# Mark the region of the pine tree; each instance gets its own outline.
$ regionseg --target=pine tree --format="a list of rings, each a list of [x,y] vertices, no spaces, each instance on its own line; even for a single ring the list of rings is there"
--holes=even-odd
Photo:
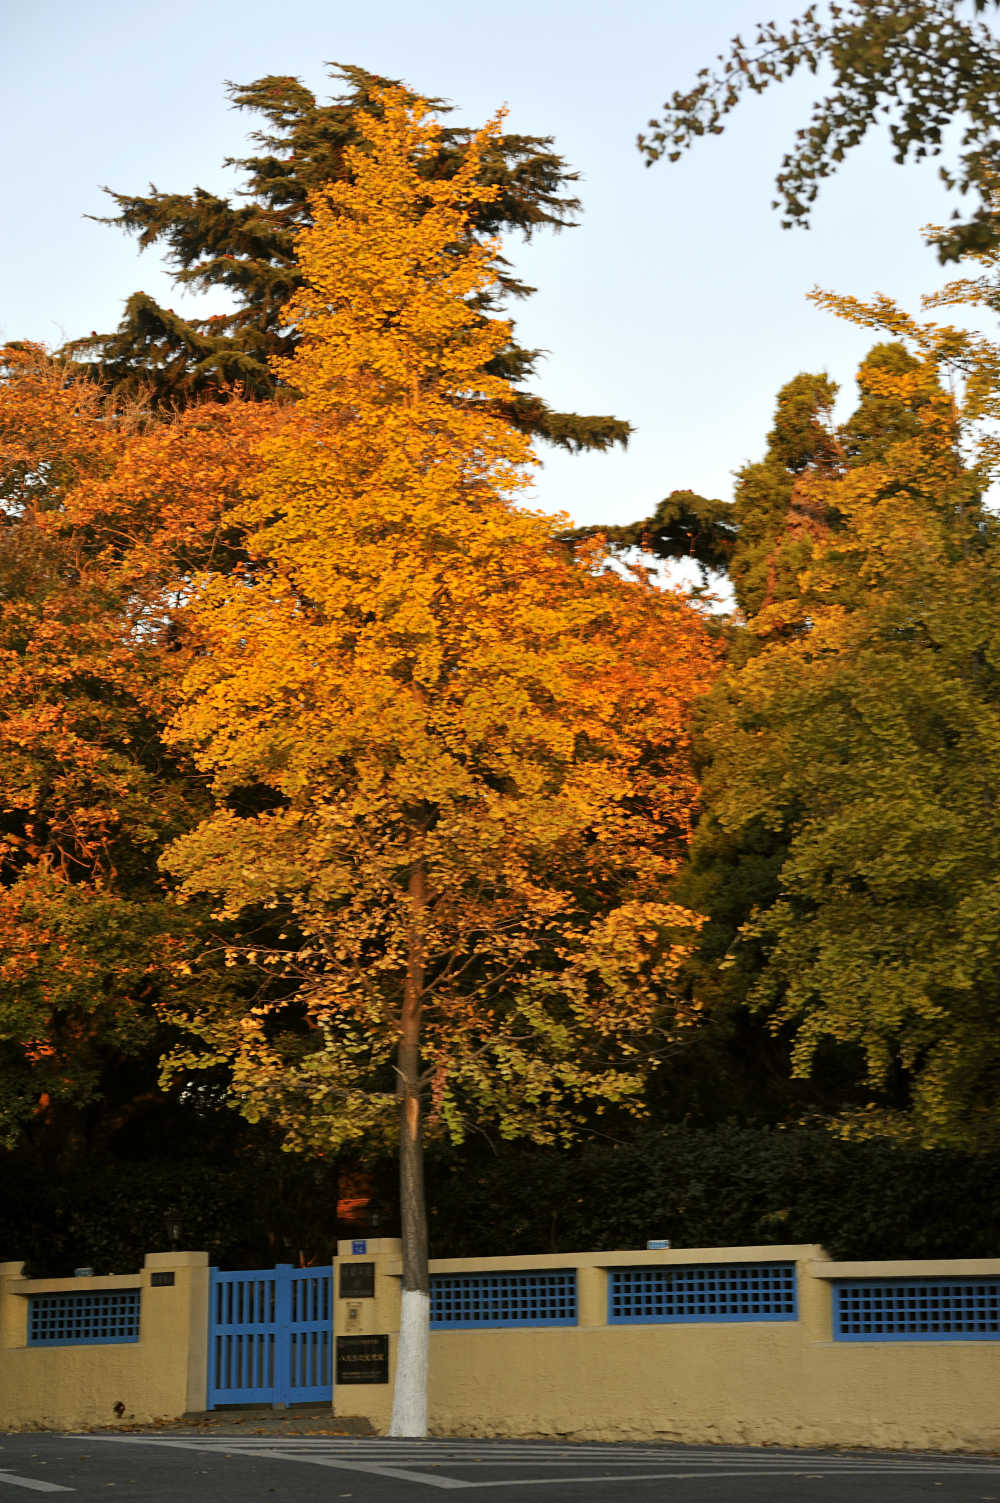
[[[651,515],[629,524],[599,524],[570,530],[566,535],[568,541],[578,544],[592,538],[601,538],[611,547],[624,553],[637,549],[656,557],[691,561],[698,566],[703,584],[707,585],[712,575],[725,575],[729,568],[737,538],[737,526],[732,505],[719,499],[703,497],[690,491],[677,490],[665,497]]]
[[[331,67],[346,91],[324,105],[295,77],[269,76],[228,89],[235,107],[264,117],[266,127],[251,136],[261,154],[226,161],[246,176],[239,203],[196,188],[190,193],[111,194],[119,213],[102,221],[138,235],[140,247],[165,244],[177,286],[203,291],[222,289],[237,303],[232,313],[186,318],[141,291],[131,295],[117,331],[72,341],[67,350],[91,362],[100,378],[119,390],[152,390],[154,401],[174,406],[239,384],[247,395],[263,399],[276,389],[272,359],[290,355],[300,335],[283,320],[282,310],[302,282],[295,255],[296,236],[311,223],[310,195],[331,182],[346,181],[349,148],[358,143],[358,123],[366,111],[377,110],[380,88],[397,85],[354,66]],[[479,238],[514,229],[530,236],[538,229],[571,227],[580,202],[568,192],[577,177],[553,150],[551,138],[508,134],[493,140],[481,166],[482,181],[497,191],[488,203],[478,203],[470,217],[470,233]],[[538,353],[510,342],[492,358],[491,372],[512,384],[503,406],[506,417],[523,430],[568,450],[603,449],[628,442],[629,424],[613,417],[559,413],[522,387],[533,375]],[[422,165],[429,182],[458,173],[472,138],[467,128],[443,127],[436,155]],[[502,295],[526,296],[533,290],[502,265],[496,290]],[[488,317],[493,296],[486,296],[481,311]]]

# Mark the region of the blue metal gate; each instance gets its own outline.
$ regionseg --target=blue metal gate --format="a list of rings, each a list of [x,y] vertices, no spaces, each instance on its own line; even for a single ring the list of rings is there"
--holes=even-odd
[[[211,1270],[207,1408],[230,1403],[268,1403],[284,1405],[332,1399],[332,1270],[296,1269],[289,1265],[278,1265],[274,1269],[228,1273]]]

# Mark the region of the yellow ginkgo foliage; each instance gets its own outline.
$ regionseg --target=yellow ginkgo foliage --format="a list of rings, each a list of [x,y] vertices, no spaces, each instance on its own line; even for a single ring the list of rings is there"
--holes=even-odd
[[[319,194],[298,249],[306,283],[287,311],[304,336],[280,374],[302,393],[290,419],[263,447],[261,472],[232,521],[247,531],[248,564],[241,574],[199,579],[192,608],[202,644],[174,730],[214,776],[217,812],[173,847],[168,863],[186,893],[214,894],[221,918],[257,922],[257,943],[231,956],[261,978],[255,1005],[191,1019],[211,1058],[228,1060],[244,1111],[277,1120],[291,1145],[316,1149],[400,1131],[405,1295],[428,1291],[420,1142],[427,1115],[456,1137],[480,1119],[545,1142],[566,1134],[595,1101],[632,1103],[677,1025],[674,977],[694,920],[670,901],[668,884],[686,840],[695,786],[688,759],[687,710],[712,675],[713,654],[703,622],[683,599],[603,570],[599,551],[575,558],[557,539],[566,522],[512,504],[530,480],[530,443],[498,414],[509,384],[491,371],[509,339],[509,325],[483,311],[497,283],[498,246],[470,234],[469,209],[492,193],[476,181],[479,156],[500,122],[484,127],[453,178],[427,177],[439,129],[427,109],[389,90],[367,122],[367,143],[350,154],[351,180]],[[422,1427],[413,1408],[394,1421],[399,1434]]]

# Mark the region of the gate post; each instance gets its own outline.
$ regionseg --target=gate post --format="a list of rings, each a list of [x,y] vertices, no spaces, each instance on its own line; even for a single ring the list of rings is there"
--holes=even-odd
[[[392,1402],[392,1382],[400,1319],[401,1245],[397,1237],[338,1241],[337,1252],[339,1276],[334,1303],[335,1358],[334,1369],[334,1413],[339,1417],[359,1417],[367,1419],[377,1434],[388,1432]]]
[[[292,1321],[292,1264],[280,1264],[275,1266],[275,1340],[274,1407],[287,1408],[291,1400],[293,1355],[291,1331]]]
[[[146,1254],[142,1276],[142,1310],[140,1342],[158,1346],[162,1355],[156,1359],[159,1373],[183,1366],[185,1412],[201,1412],[207,1408],[207,1373],[210,1284],[209,1256],[207,1252],[172,1252]]]

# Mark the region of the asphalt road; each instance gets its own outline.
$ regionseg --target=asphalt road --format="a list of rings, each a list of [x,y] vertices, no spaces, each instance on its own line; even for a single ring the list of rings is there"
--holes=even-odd
[[[0,1503],[15,1503],[45,1494],[71,1503],[263,1503],[431,1503],[442,1494],[474,1489],[481,1503],[611,1503],[877,1503],[953,1503],[1000,1503],[1000,1458],[642,1445],[460,1440],[396,1441],[339,1437],[173,1436],[130,1434],[48,1435],[35,1433],[0,1437]],[[532,1488],[527,1498],[511,1489]]]

